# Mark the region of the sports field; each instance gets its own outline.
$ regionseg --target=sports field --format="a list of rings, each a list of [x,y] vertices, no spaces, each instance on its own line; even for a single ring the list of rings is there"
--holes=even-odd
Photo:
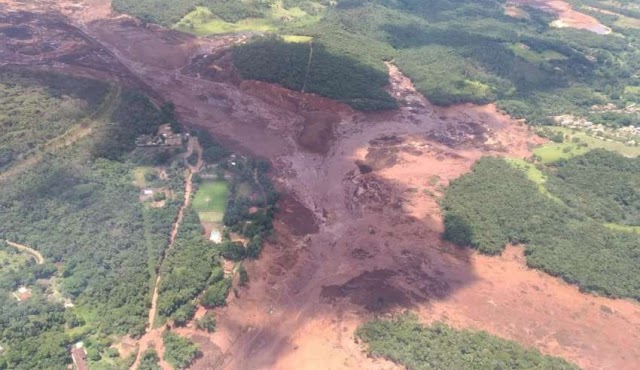
[[[226,207],[229,186],[227,182],[223,181],[207,181],[200,184],[193,201],[193,207],[198,213],[202,221],[207,222],[218,222],[222,221]]]

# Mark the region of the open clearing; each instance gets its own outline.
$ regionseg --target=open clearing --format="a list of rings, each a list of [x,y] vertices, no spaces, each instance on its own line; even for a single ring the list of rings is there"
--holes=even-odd
[[[193,201],[193,207],[198,213],[202,222],[221,222],[226,206],[229,189],[229,184],[225,181],[204,181],[199,186]]]
[[[529,6],[553,13],[559,18],[556,21],[552,22],[552,26],[561,28],[565,27],[588,30],[600,34],[606,34],[611,33],[611,29],[603,25],[595,18],[589,15],[580,12],[573,9],[569,1],[557,0],[507,0],[507,7],[513,15],[519,14],[512,9],[515,7],[524,7]]]
[[[199,6],[173,26],[177,30],[201,36],[205,36],[215,34],[224,34],[238,32],[261,32],[274,31],[285,24],[294,20],[299,22],[301,19],[307,22],[312,22],[320,16],[311,16],[296,6],[288,10],[283,7],[282,2],[278,2],[271,7],[264,18],[247,18],[234,23],[225,21],[214,14],[206,7]]]
[[[22,3],[0,0],[7,10],[30,11],[43,20],[59,11],[70,17],[64,21],[78,41],[66,44],[67,49],[36,55],[22,55],[7,48],[0,48],[3,61],[117,80],[126,76],[157,98],[174,102],[180,119],[191,127],[205,128],[235,151],[270,159],[275,183],[284,196],[275,223],[276,233],[259,260],[245,263],[251,279],[250,286],[229,297],[228,307],[216,310],[218,331],[210,335],[188,327],[177,331],[200,342],[203,355],[191,366],[195,369],[286,369],[325,368],[390,369],[396,366],[384,360],[368,358],[353,340],[353,330],[362,322],[379,315],[411,308],[426,323],[441,319],[454,327],[480,329],[566,359],[586,369],[636,369],[640,359],[640,306],[633,302],[593,296],[555,278],[525,266],[521,248],[512,246],[500,257],[486,257],[441,241],[443,224],[437,200],[449,181],[464,174],[483,154],[522,158],[532,155],[530,148],[545,142],[526,127],[497,112],[494,106],[457,105],[445,108],[435,107],[414,91],[411,82],[390,65],[390,92],[401,101],[412,102],[396,111],[364,114],[316,95],[296,93],[273,85],[248,81],[238,84],[228,60],[228,47],[243,38],[237,35],[199,38],[156,27],[139,24],[129,18],[111,14],[107,1],[97,0]],[[101,49],[105,60],[93,68],[56,60],[65,53],[83,53],[79,47],[92,41],[101,46],[86,52],[91,55]],[[38,24],[43,35],[58,22]],[[208,79],[213,64],[223,71]],[[196,66],[205,54],[212,57]],[[9,17],[17,25],[21,18]]]
[[[565,140],[561,143],[549,142],[533,150],[533,153],[540,157],[542,163],[551,163],[561,159],[566,159],[583,154],[593,149],[604,149],[616,152],[628,157],[636,157],[640,155],[640,147],[636,146],[631,146],[619,141],[603,139],[591,136],[586,133],[562,127],[551,127],[550,130],[561,133],[565,136]],[[586,147],[580,144],[586,144]]]

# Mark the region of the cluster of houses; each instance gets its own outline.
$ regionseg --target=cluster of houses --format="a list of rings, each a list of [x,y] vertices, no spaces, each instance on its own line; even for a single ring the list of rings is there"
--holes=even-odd
[[[166,146],[173,147],[182,146],[183,140],[188,139],[189,135],[188,133],[184,134],[177,134],[172,131],[170,124],[163,124],[158,128],[158,132],[155,136],[149,135],[142,135],[137,138],[135,142],[137,147],[151,147]]]

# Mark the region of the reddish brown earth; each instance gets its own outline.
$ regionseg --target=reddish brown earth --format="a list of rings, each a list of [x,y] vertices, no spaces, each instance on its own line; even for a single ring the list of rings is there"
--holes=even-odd
[[[441,241],[442,217],[437,201],[449,181],[462,175],[483,155],[528,157],[533,146],[542,142],[527,127],[496,111],[494,106],[459,105],[447,108],[434,107],[414,90],[410,82],[390,63],[390,91],[403,106],[395,112],[364,114],[318,96],[292,92],[277,86],[253,82],[238,83],[226,51],[239,37],[197,38],[135,23],[130,18],[112,15],[102,1],[17,3],[1,0],[8,8],[39,12],[48,7],[50,17],[58,5],[62,16],[67,16],[72,32],[96,43],[116,62],[121,73],[128,73],[160,99],[173,101],[183,123],[207,129],[234,149],[270,159],[274,166],[273,179],[284,196],[275,225],[275,234],[258,261],[247,262],[251,283],[230,296],[228,307],[216,311],[219,330],[211,336],[188,327],[175,330],[199,342],[204,356],[193,363],[193,369],[389,369],[397,367],[388,361],[368,358],[353,338],[354,329],[363,321],[407,309],[415,310],[426,323],[440,319],[456,327],[480,329],[565,358],[587,369],[636,369],[640,359],[640,306],[634,302],[602,298],[579,292],[575,287],[535,270],[526,268],[520,247],[509,247],[502,257],[486,257]],[[34,58],[16,53],[0,45],[0,52],[14,62],[68,72],[88,70],[59,61],[59,56]],[[22,21],[7,17],[14,27]],[[106,74],[96,70],[96,78]]]
[[[574,10],[568,2],[563,0],[507,0],[506,11],[507,15],[515,17],[521,17],[525,16],[523,12],[519,7],[524,6],[531,6],[554,14],[559,18],[554,24],[559,27],[566,27],[580,29],[585,29],[600,34],[607,34],[611,32],[611,29],[603,25],[595,18],[586,14]]]

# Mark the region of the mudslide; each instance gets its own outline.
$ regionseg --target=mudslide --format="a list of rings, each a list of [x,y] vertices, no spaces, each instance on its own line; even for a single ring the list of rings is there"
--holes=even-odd
[[[455,327],[478,329],[540,349],[543,353],[561,356],[585,369],[636,369],[640,359],[640,305],[636,302],[604,298],[579,292],[574,286],[526,266],[520,247],[511,247],[500,257],[489,257],[442,242],[442,215],[437,201],[450,181],[469,171],[474,162],[485,155],[526,158],[542,140],[530,132],[527,127],[498,112],[494,106],[459,105],[446,108],[435,107],[414,91],[410,81],[390,65],[390,92],[402,103],[398,111],[366,114],[314,95],[297,93],[270,84],[221,78],[232,75],[232,66],[224,67],[224,55],[238,37],[195,38],[112,14],[100,0],[84,0],[62,9],[71,21],[105,49],[158,96],[175,104],[178,116],[185,124],[206,129],[234,150],[270,159],[275,183],[284,196],[275,223],[275,237],[267,244],[259,261],[246,261],[251,286],[238,290],[238,297],[231,295],[227,308],[216,310],[218,328],[216,334],[182,332],[198,342],[204,355],[193,363],[192,369],[389,369],[395,366],[387,361],[368,358],[353,338],[354,329],[365,320],[408,309],[418,313],[425,323],[440,319]],[[331,135],[305,137],[306,142],[319,142],[325,150],[313,152],[299,142],[301,132],[321,117]],[[160,330],[150,330],[140,343],[141,352],[154,340],[157,349],[161,342]],[[38,12],[38,4],[2,1],[10,7],[23,6]],[[224,73],[207,79],[211,64],[218,62]],[[194,62],[204,55],[220,58],[198,66]]]

